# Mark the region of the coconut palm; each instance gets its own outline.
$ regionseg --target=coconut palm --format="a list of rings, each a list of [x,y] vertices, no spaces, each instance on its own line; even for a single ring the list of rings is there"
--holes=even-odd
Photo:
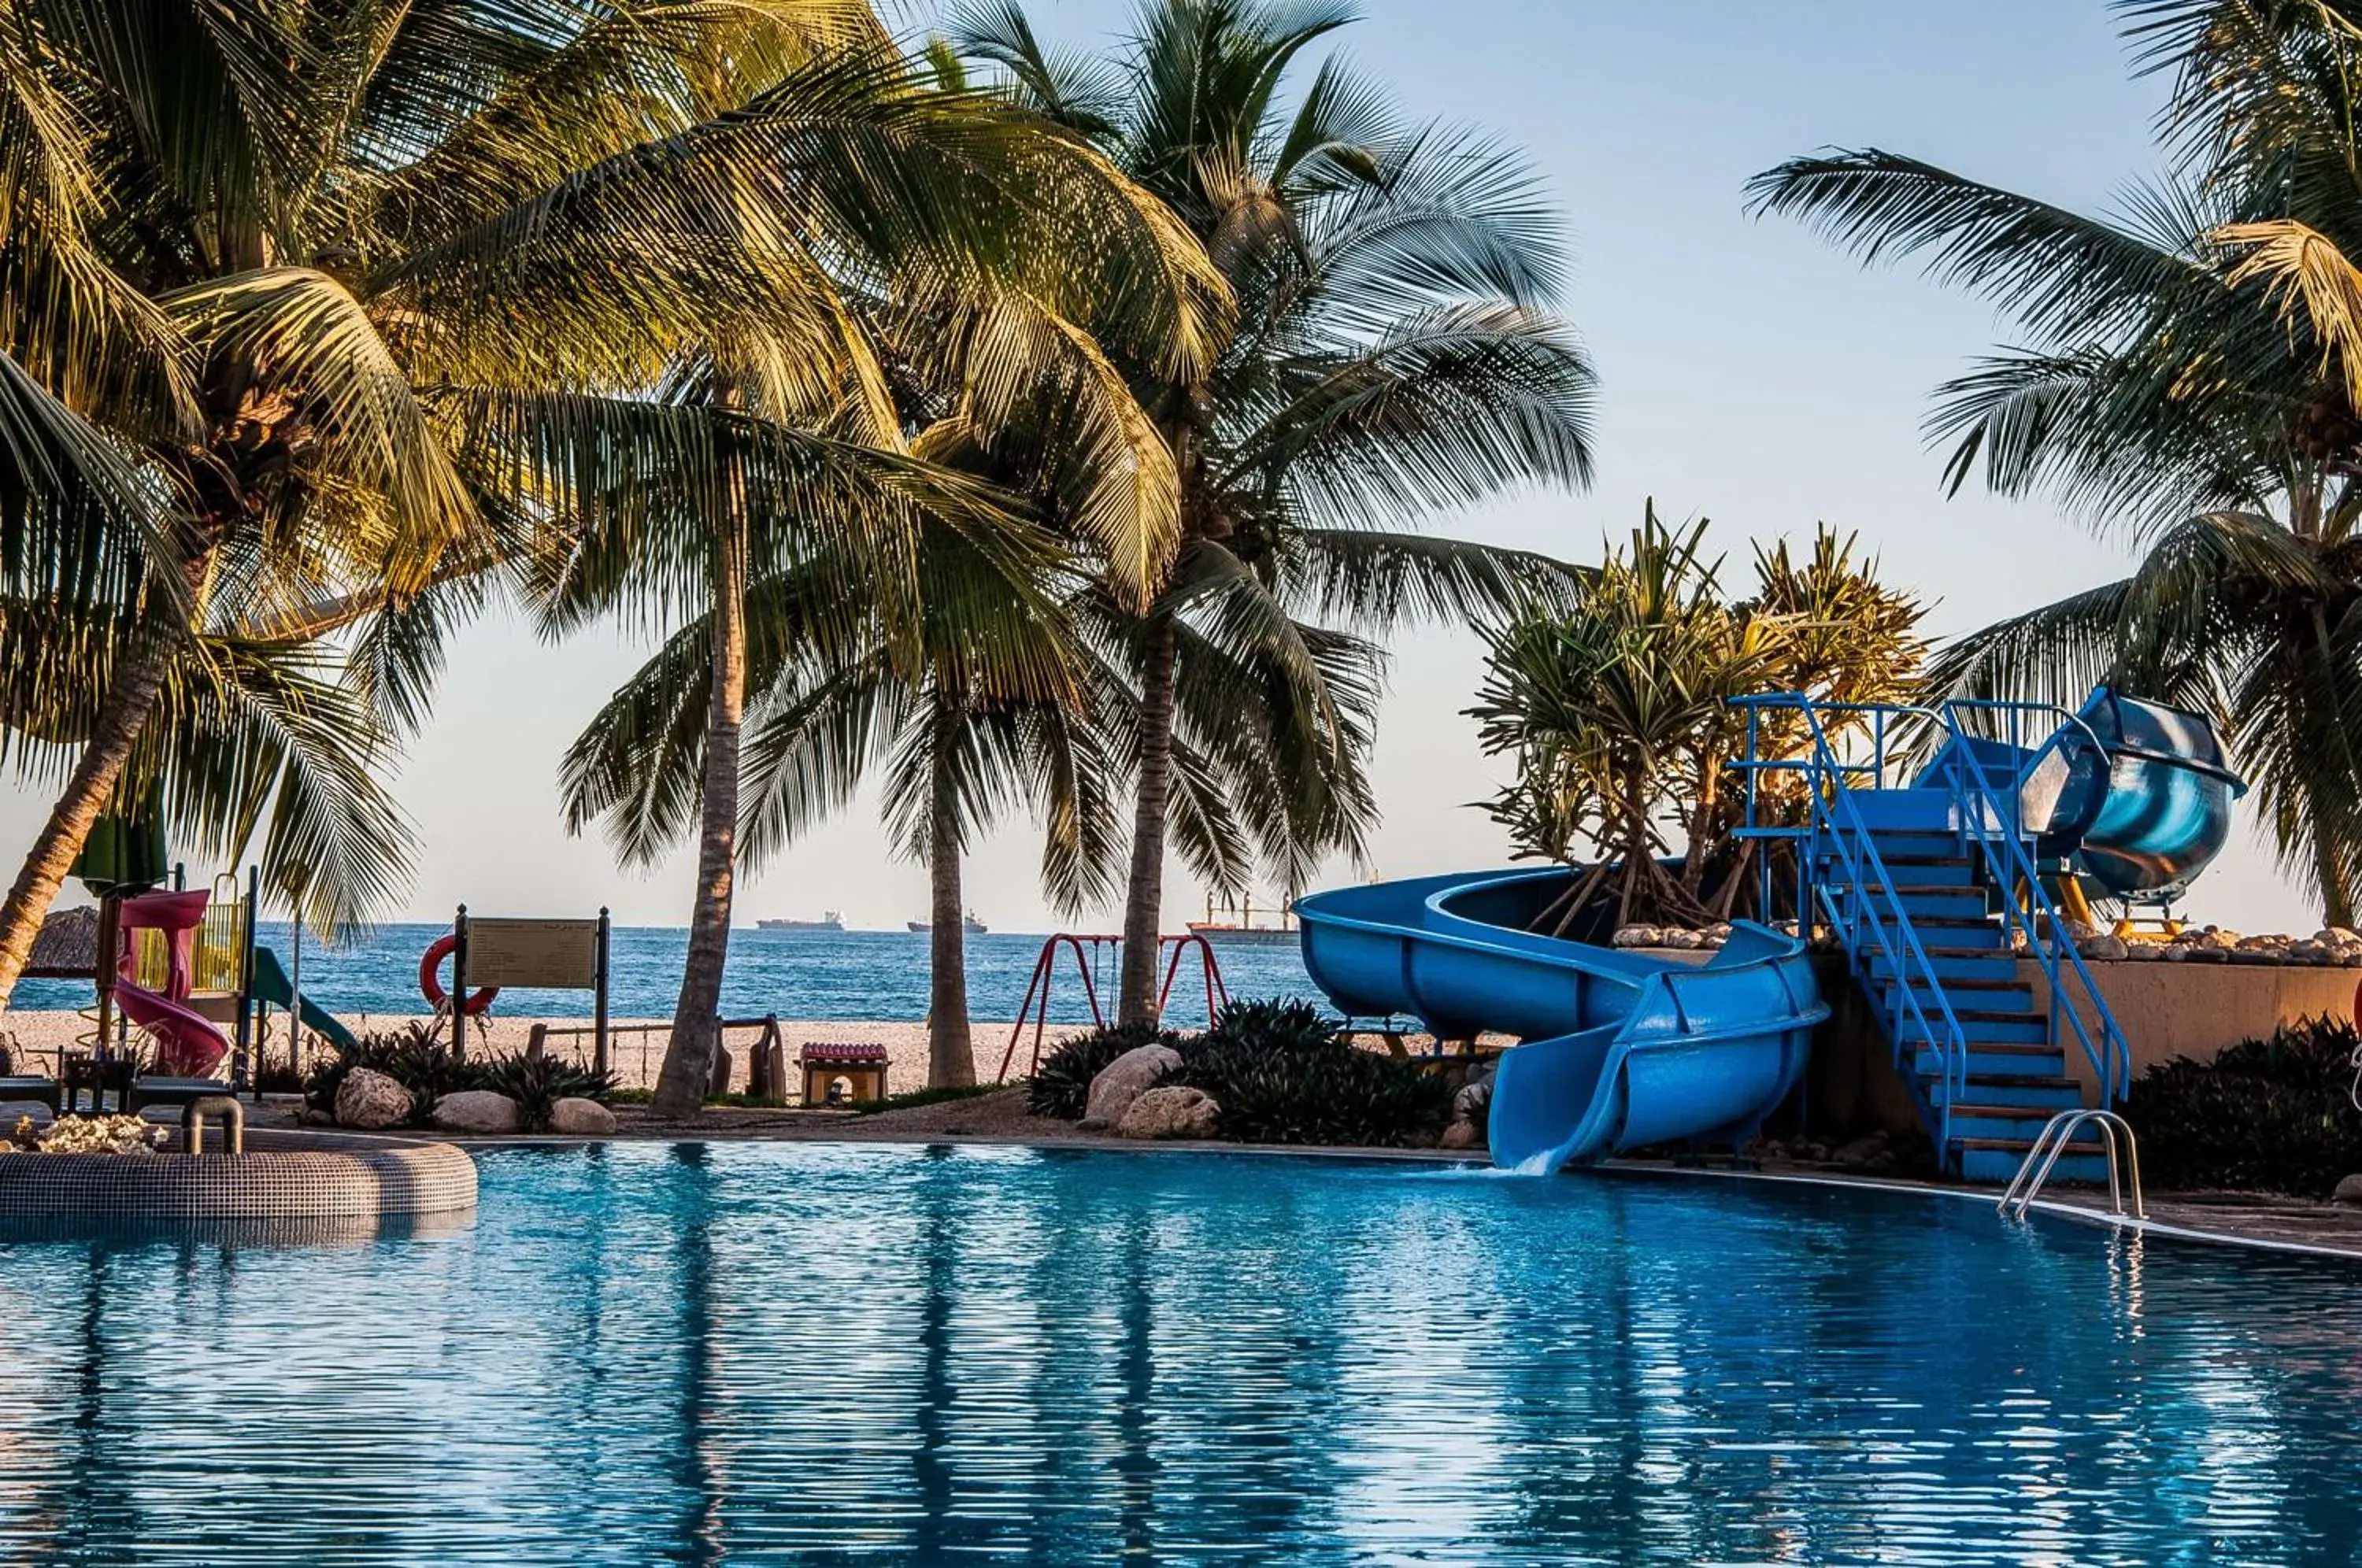
[[[1119,1011],[1129,1021],[1153,1015],[1165,850],[1177,827],[1200,870],[1238,880],[1177,818],[1195,784],[1175,738],[1188,739],[1191,693],[1268,703],[1262,731],[1286,746],[1247,770],[1265,789],[1235,804],[1291,881],[1324,849],[1357,849],[1370,817],[1358,767],[1367,729],[1352,713],[1371,656],[1360,637],[1426,614],[1460,622],[1565,576],[1552,562],[1404,531],[1415,520],[1523,481],[1581,485],[1590,477],[1591,368],[1551,308],[1560,282],[1553,225],[1522,160],[1475,135],[1400,119],[1385,92],[1331,58],[1289,104],[1281,83],[1308,50],[1351,19],[1344,6],[1255,0],[1144,0],[1131,41],[1108,60],[1046,50],[1014,0],[955,6],[947,31],[960,55],[990,70],[1001,90],[1102,148],[1201,239],[1238,298],[1238,327],[1203,372],[1184,376],[1132,360],[1123,367],[1175,456],[1183,539],[1145,614],[1130,616],[1115,648],[1135,692],[1134,807]],[[1227,739],[1215,721],[1198,729],[1201,759]]]
[[[893,461],[864,467],[884,373],[846,327],[844,285],[894,283],[914,303],[966,298],[977,279],[999,280],[988,343],[1054,353],[1065,341],[1054,306],[1071,296],[1143,323],[1141,353],[1187,365],[1220,283],[1175,282],[1191,253],[1098,159],[1002,105],[923,89],[864,5],[831,0],[690,6],[516,2],[495,6],[111,5],[11,5],[11,21],[38,30],[53,120],[86,133],[90,198],[73,215],[106,278],[127,281],[121,374],[41,384],[125,454],[148,505],[113,508],[140,569],[142,623],[0,923],[2,984],[154,706],[172,647],[203,628],[294,625],[355,596],[405,612],[437,589],[447,563],[498,558],[512,523],[551,544],[533,582],[596,550],[579,536],[633,531],[687,495],[761,506],[824,473],[858,471],[909,507]],[[380,705],[414,711],[435,661],[439,616],[415,614],[359,640]],[[94,305],[60,328],[28,309],[9,324],[23,367],[78,362],[42,337],[112,326]],[[1144,560],[1163,549],[1153,456],[1109,526],[1138,525]],[[833,400],[853,413],[831,430],[764,420],[765,403],[813,407]],[[695,969],[719,985],[713,878],[707,878]],[[679,385],[701,364],[715,417],[687,414]],[[1047,235],[1100,230],[1089,256],[1062,258]],[[684,584],[660,564],[638,578],[660,606]],[[179,422],[163,436],[133,418],[154,405]],[[138,376],[151,338],[165,370]],[[74,303],[70,277],[39,298]]]
[[[1112,893],[1120,774],[1083,698],[1087,664],[1067,603],[1076,585],[1057,536],[1032,524],[1001,531],[987,548],[940,523],[922,525],[917,571],[918,657],[906,657],[897,606],[861,595],[833,565],[803,563],[751,585],[745,606],[749,639],[739,860],[753,867],[777,856],[810,828],[849,803],[865,780],[878,780],[889,831],[906,854],[928,866],[931,888],[930,1085],[966,1085],[975,1080],[966,974],[962,856],[978,834],[1014,811],[1032,811],[1045,823],[1043,883],[1057,903],[1076,908]],[[569,824],[602,820],[626,858],[646,861],[679,840],[698,809],[713,644],[708,616],[683,627],[608,701],[568,754],[563,782]],[[856,625],[828,624],[857,604]]]
[[[2172,170],[2102,215],[2079,215],[1880,149],[1822,152],[1768,171],[1749,186],[1756,210],[1797,214],[1867,260],[1921,254],[1936,279],[1984,293],[2014,317],[2025,338],[1940,389],[1930,429],[1951,447],[1946,479],[1952,491],[1976,478],[2003,495],[2049,494],[2144,551],[2134,574],[1992,625],[1944,649],[1930,671],[1939,690],[2067,703],[2101,680],[2213,713],[2264,804],[2282,864],[2312,884],[2331,923],[2350,922],[2362,889],[2362,761],[2351,738],[2362,715],[2362,144],[2355,130],[2362,42],[2354,8],[2342,4],[2259,5],[2251,0],[2126,0],[2120,5],[2143,64],[2175,74],[2162,130]]]

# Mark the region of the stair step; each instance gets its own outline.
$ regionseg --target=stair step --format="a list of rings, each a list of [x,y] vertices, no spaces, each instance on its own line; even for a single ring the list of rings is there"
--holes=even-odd
[[[2032,1145],[2031,1139],[1955,1138],[1953,1146],[1959,1152],[1960,1173],[1966,1181],[2000,1186],[2014,1177]],[[2062,1154],[2049,1175],[2050,1183],[2105,1185],[2108,1166],[2103,1153],[2079,1141],[2068,1153]]]
[[[1987,1075],[2014,1075],[2062,1076],[2066,1058],[2060,1047],[2047,1043],[1970,1041],[1967,1045],[1966,1073],[1971,1077]],[[1913,1044],[1912,1070],[1924,1080],[1940,1081],[1944,1076],[1943,1057],[1933,1046],[1915,1041]]]
[[[1951,1134],[1956,1143],[1973,1140],[2024,1141],[2029,1143],[2059,1111],[2075,1104],[2047,1106],[1973,1104],[1965,1102],[1952,1107],[1950,1117]]]
[[[1964,1093],[1968,1099],[1985,1105],[2039,1106],[2050,1113],[2081,1104],[2081,1089],[2077,1080],[2061,1075],[1972,1073],[1968,1076]]]
[[[2015,980],[2017,957],[2010,949],[1930,945],[1922,944],[1926,962],[1937,980],[1949,988],[1954,981],[1985,979],[2006,982]],[[1900,967],[1883,953],[1873,950],[1867,955],[1870,978],[1882,983],[1907,976],[1924,999],[1925,974],[1916,960],[1904,952]]]

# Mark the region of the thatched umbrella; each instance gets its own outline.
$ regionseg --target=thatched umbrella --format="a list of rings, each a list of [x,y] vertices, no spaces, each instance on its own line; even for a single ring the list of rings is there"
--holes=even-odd
[[[95,979],[99,937],[99,911],[94,906],[85,906],[51,912],[37,934],[25,977],[35,978]]]

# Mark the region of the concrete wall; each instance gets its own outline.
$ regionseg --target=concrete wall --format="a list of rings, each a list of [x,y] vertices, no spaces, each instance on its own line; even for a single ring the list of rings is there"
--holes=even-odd
[[[2087,965],[2130,1047],[2135,1080],[2151,1066],[2184,1056],[2203,1060],[2245,1039],[2267,1037],[2281,1025],[2323,1015],[2351,1021],[2362,969],[2293,966],[2121,961]],[[1839,956],[1819,953],[1814,966],[1833,1015],[1816,1031],[1811,1062],[1800,1090],[1772,1121],[1773,1130],[1846,1139],[1874,1131],[1899,1132],[1917,1127],[1911,1093],[1896,1069],[1877,1021]],[[2097,1104],[2098,1078],[2070,1028],[2064,1050],[2068,1073],[2082,1085],[2086,1104]],[[2028,959],[2020,963],[2020,976],[2033,988],[2035,1007],[2047,1010],[2050,1000],[2040,965]],[[1709,954],[1678,950],[1648,950],[1650,955],[1698,964]],[[2070,978],[2070,995],[2081,988]]]
[[[2229,1044],[2270,1035],[2279,1026],[2324,1015],[2351,1021],[2362,970],[2335,967],[2125,961],[2086,965],[2129,1045],[2135,1080],[2150,1066],[2180,1057],[2206,1060]],[[2086,1103],[2097,1103],[2097,1077],[2070,1029],[2067,1043],[2068,1072],[2084,1085]],[[2020,976],[2033,986],[2035,1006],[2048,1009],[2048,988],[2039,965],[2029,960],[2021,962]],[[2066,987],[2092,1029],[2094,1016],[2079,982],[2070,976]]]

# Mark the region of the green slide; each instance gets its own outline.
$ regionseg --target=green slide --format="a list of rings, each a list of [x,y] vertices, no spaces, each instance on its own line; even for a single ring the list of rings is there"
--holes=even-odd
[[[258,945],[254,951],[251,995],[254,999],[283,1008],[292,999],[292,988],[288,975],[271,948]],[[301,1016],[304,1025],[331,1042],[341,1054],[358,1044],[357,1037],[333,1016],[320,1009],[307,997],[302,1002]]]

